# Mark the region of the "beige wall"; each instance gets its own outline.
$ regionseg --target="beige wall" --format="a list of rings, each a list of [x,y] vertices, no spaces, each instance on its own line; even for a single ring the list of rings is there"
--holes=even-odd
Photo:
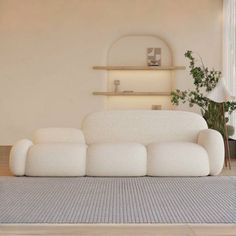
[[[90,112],[104,109],[104,98],[92,96],[92,91],[100,91],[106,89],[105,73],[91,70],[92,65],[101,65],[106,63],[106,54],[109,47],[114,41],[123,35],[130,34],[150,34],[159,35],[168,42],[173,51],[175,64],[182,65],[187,64],[183,54],[188,49],[199,52],[209,66],[221,69],[221,22],[222,0],[0,0],[0,144],[10,144],[22,137],[29,137],[33,130],[40,127],[57,126],[79,127],[84,116]],[[181,88],[187,88],[192,85],[187,78],[189,73],[185,71],[177,80],[177,86]]]

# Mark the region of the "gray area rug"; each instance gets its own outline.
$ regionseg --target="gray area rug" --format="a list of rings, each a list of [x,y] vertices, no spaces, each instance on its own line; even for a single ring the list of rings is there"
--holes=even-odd
[[[217,177],[184,178],[148,177],[126,178],[105,178],[91,177],[69,178],[42,178],[20,177],[0,177],[0,223],[236,223],[236,177],[222,176]]]

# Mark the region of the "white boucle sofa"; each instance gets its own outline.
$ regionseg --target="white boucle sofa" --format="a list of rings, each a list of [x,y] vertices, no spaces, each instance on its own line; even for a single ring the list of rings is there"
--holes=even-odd
[[[221,134],[214,130],[208,129],[205,121],[201,116],[194,113],[179,111],[152,111],[141,110],[137,111],[109,111],[92,113],[84,119],[81,130],[70,128],[52,128],[40,129],[35,132],[32,141],[27,139],[20,140],[13,146],[10,156],[10,168],[13,174],[19,176],[107,176],[197,176],[216,175],[220,173],[222,169],[224,161],[224,144]]]

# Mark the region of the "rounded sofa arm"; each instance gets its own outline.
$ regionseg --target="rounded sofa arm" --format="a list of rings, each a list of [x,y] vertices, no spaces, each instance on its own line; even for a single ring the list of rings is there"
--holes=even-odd
[[[33,144],[31,140],[25,139],[21,139],[23,140],[20,140],[14,144],[10,152],[10,159],[9,164],[11,172],[15,175],[20,176],[25,175],[25,166],[27,155],[29,149]]]
[[[204,147],[206,150],[208,154],[209,158],[209,163],[210,175],[218,175],[221,171],[223,167],[224,163],[224,153],[225,153],[223,137],[222,136],[218,131],[211,129],[207,129],[200,131],[198,137],[198,144]]]

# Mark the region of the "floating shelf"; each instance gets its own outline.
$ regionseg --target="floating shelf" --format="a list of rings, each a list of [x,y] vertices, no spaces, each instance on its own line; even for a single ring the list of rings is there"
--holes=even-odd
[[[93,95],[108,96],[170,96],[170,92],[93,92]]]
[[[184,70],[187,68],[184,66],[94,66],[93,69],[98,70],[149,70],[147,71],[154,70]]]

